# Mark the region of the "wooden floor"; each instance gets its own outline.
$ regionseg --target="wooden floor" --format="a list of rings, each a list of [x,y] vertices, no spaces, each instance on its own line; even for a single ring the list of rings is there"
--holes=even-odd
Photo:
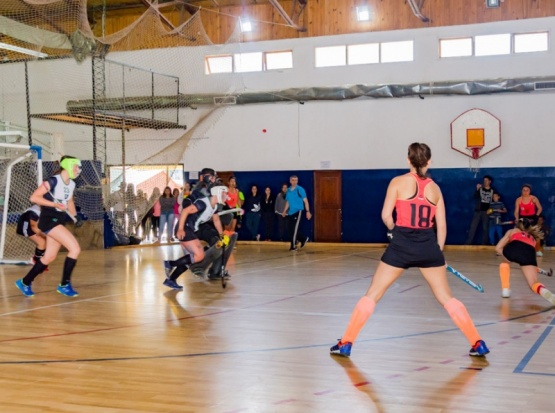
[[[512,268],[512,298],[501,299],[498,272],[499,258],[491,251],[447,250],[448,263],[486,288],[482,295],[449,274],[454,295],[464,302],[492,352],[484,359],[468,358],[469,346],[415,269],[407,271],[386,295],[355,343],[350,360],[329,356],[329,348],[342,334],[355,304],[366,289],[383,249],[360,246],[337,246],[309,244],[302,252],[290,253],[284,243],[239,244],[232,278],[224,291],[219,282],[198,281],[188,272],[179,279],[186,289],[178,293],[164,287],[161,260],[180,256],[179,246],[170,245],[82,252],[74,277],[74,286],[81,294],[74,300],[55,293],[63,261],[61,257],[34,283],[35,297],[24,298],[13,284],[29,267],[0,265],[2,296],[0,312],[0,412],[296,412],[515,412],[554,412],[555,370],[555,311],[545,300],[529,291],[517,267]],[[541,265],[549,269],[552,252],[547,252]],[[555,279],[542,277],[548,287],[555,291]]]

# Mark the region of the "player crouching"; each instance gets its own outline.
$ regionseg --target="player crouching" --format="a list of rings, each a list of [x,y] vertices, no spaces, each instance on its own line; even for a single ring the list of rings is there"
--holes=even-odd
[[[210,190],[210,196],[198,199],[192,204],[182,210],[176,230],[176,236],[179,240],[184,251],[186,251],[186,255],[176,260],[163,261],[166,272],[166,280],[162,283],[168,287],[180,290],[184,288],[175,281],[186,271],[192,263],[199,263],[205,259],[205,251],[196,233],[202,223],[205,223],[212,219],[215,227],[219,234],[223,234],[223,228],[219,217],[216,213],[218,208],[218,204],[224,204],[227,198],[227,187],[222,185],[215,185]]]

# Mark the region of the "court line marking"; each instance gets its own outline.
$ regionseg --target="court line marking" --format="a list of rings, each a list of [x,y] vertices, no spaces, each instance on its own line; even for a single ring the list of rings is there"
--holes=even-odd
[[[542,344],[552,331],[555,325],[555,318],[553,318],[550,323],[545,329],[540,336],[532,346],[514,370],[513,373],[522,374],[532,375],[551,376],[555,377],[555,373],[529,372],[524,370],[530,362],[539,349]]]
[[[200,318],[248,309],[272,304],[289,300],[346,284],[359,281],[366,278],[370,278],[374,274],[371,274],[302,293],[244,307],[216,311],[208,313],[168,319],[166,322],[172,322],[190,319]],[[155,356],[148,356],[132,358],[86,359],[38,361],[0,362],[0,364],[23,364],[46,363],[83,362],[126,360],[134,360],[163,358],[192,357],[243,353],[244,351],[239,352],[226,352],[200,353],[179,355]],[[152,322],[110,327],[98,329],[30,337],[23,337],[12,339],[0,340],[0,343],[6,342],[37,339],[98,332],[129,328],[134,328],[158,322]],[[364,340],[360,340],[357,342],[366,342],[408,338],[432,334],[437,334],[445,332],[458,331],[458,327],[448,329],[395,336]],[[92,301],[113,296],[125,295],[129,293],[123,293],[106,296],[71,301],[66,303],[55,304],[48,306],[23,310],[16,312],[0,314],[0,316],[21,313],[37,309],[53,307],[87,301]],[[480,324],[477,326],[487,326],[540,314],[552,310],[550,308],[536,312],[519,316],[505,320],[499,320]],[[310,262],[324,261],[341,257],[346,257],[358,254],[357,253],[339,255],[335,257],[329,257],[317,260],[311,260],[300,264],[310,264]],[[329,344],[324,344],[320,345],[311,345],[292,347],[287,347],[283,349],[296,349],[329,346]],[[277,349],[255,350],[247,350],[253,352],[278,351],[282,349],[278,348]],[[296,263],[287,266],[277,267],[284,268],[299,265]],[[251,272],[263,271],[263,269],[259,269]]]

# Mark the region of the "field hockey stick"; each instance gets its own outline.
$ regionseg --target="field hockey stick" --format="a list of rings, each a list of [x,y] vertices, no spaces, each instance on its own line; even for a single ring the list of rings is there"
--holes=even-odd
[[[549,271],[542,269],[538,267],[537,270],[538,273],[546,276],[551,277],[553,276],[553,269],[551,268],[550,267]]]
[[[78,219],[74,216],[66,209],[64,209],[64,210],[69,217],[71,218],[75,225],[76,222],[77,224]],[[54,202],[59,203],[57,204],[62,204],[49,190],[48,193],[49,194],[52,196]]]
[[[499,225],[507,225],[514,224],[514,221],[502,221],[504,222],[500,222]]]
[[[476,290],[481,293],[484,293],[484,289],[481,284],[477,284],[449,265],[446,265],[447,270],[454,275],[469,285]]]
[[[218,215],[221,216],[233,213],[242,211],[242,208],[232,208],[234,209],[225,210],[218,212]]]

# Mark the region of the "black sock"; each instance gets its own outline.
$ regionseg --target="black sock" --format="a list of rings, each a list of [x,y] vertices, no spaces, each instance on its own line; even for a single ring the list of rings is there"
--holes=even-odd
[[[64,264],[63,273],[60,285],[64,286],[68,284],[69,283],[71,279],[71,275],[76,264],[77,260],[69,257],[66,257]]]
[[[170,277],[170,280],[175,281],[177,280],[180,275],[187,271],[188,267],[187,265],[180,265],[175,268]]]
[[[27,286],[31,286],[32,283],[36,277],[44,271],[47,266],[42,263],[40,259],[38,259],[32,268],[23,279],[23,283]]]
[[[188,267],[192,262],[191,256],[188,254],[184,256],[178,259],[179,260],[169,261],[169,262],[172,267],[186,266]]]
[[[38,259],[44,256],[45,251],[44,249],[40,249],[36,248],[34,253],[35,259]]]

